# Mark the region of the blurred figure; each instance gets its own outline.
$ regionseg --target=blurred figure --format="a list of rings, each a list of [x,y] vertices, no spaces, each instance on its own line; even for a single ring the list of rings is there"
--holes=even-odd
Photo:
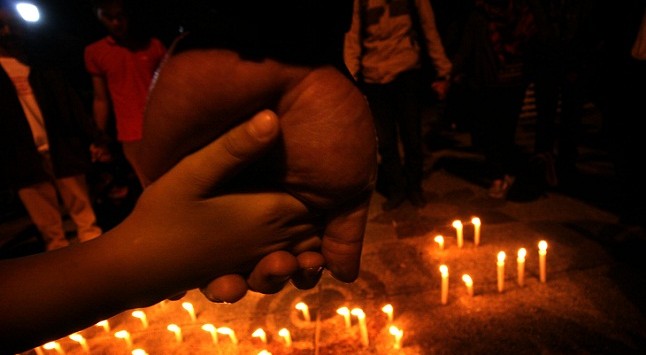
[[[597,1],[585,0],[530,0],[537,27],[537,34],[532,42],[528,64],[534,89],[537,116],[536,121],[536,135],[534,151],[536,158],[545,168],[545,181],[548,186],[571,186],[576,180],[577,171],[576,164],[583,109],[591,77],[591,64],[594,59],[593,28],[598,25],[593,16]]]
[[[160,40],[149,35],[145,29],[140,29],[137,23],[130,22],[131,6],[126,0],[95,0],[94,6],[98,19],[108,31],[107,36],[87,46],[85,50],[85,63],[87,71],[91,74],[93,87],[93,114],[96,124],[102,135],[100,139],[92,145],[92,156],[95,161],[111,161],[118,152],[108,149],[111,138],[107,133],[108,124],[111,113],[114,114],[116,125],[116,138],[120,143],[125,157],[141,182],[141,174],[133,163],[134,152],[142,138],[144,108],[153,77],[166,52],[166,48]]]
[[[423,89],[421,70],[422,57],[427,54],[421,52],[421,48],[426,48],[437,75],[432,87],[440,100],[444,99],[447,91],[452,64],[447,57],[435,24],[434,14],[429,0],[355,0],[352,26],[346,37],[345,58],[347,67],[359,83],[368,100],[375,122],[379,143],[380,164],[379,185],[388,199],[381,207],[386,211],[397,208],[407,199],[416,207],[423,207],[426,203],[422,187],[424,158],[422,140],[422,103],[420,95]],[[403,146],[404,158],[400,156],[399,147],[400,139]],[[424,32],[417,34],[415,22]]]
[[[604,6],[601,15],[603,25],[598,25],[601,51],[599,66],[598,104],[603,116],[605,130],[608,134],[610,151],[614,162],[616,173],[620,183],[621,192],[617,202],[624,208],[620,215],[620,221],[625,224],[644,227],[646,213],[644,203],[646,196],[646,177],[641,163],[643,159],[643,135],[642,122],[646,114],[646,107],[643,102],[646,97],[646,0],[628,0],[620,6]]]
[[[29,54],[24,40],[25,30],[22,20],[13,9],[0,3],[0,118],[1,164],[9,182],[18,190],[18,194],[31,219],[43,237],[47,250],[57,249],[69,245],[64,229],[62,213],[67,212],[76,225],[78,239],[82,242],[98,237],[102,232],[98,226],[85,180],[85,174],[90,165],[89,147],[92,134],[92,125],[76,92],[72,89],[63,72],[49,63],[34,60]],[[64,212],[59,204],[59,198],[63,202]]]
[[[454,79],[472,91],[473,102],[465,103],[474,107],[480,115],[474,122],[473,141],[483,152],[486,160],[487,176],[491,182],[488,194],[494,198],[506,198],[509,190],[515,181],[518,170],[519,158],[515,141],[517,125],[528,83],[526,71],[526,45],[535,32],[533,18],[524,0],[478,0],[465,26],[461,44],[455,56]]]

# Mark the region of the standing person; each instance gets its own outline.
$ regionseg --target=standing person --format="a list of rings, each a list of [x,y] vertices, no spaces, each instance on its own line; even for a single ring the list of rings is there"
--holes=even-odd
[[[536,134],[534,150],[536,157],[546,168],[546,185],[566,187],[576,183],[578,147],[584,103],[587,95],[586,88],[590,87],[591,71],[591,63],[595,60],[592,31],[598,25],[593,16],[597,1],[583,0],[531,0],[531,5],[537,29],[537,34],[532,41],[528,64],[534,86],[536,109]]]
[[[154,75],[166,52],[164,44],[158,39],[149,35],[130,21],[131,5],[125,0],[97,0],[94,5],[97,17],[109,32],[107,36],[87,46],[85,50],[85,62],[87,71],[91,74],[93,87],[93,117],[103,138],[93,146],[93,160],[105,161],[107,156],[114,156],[114,152],[110,152],[106,144],[109,140],[106,132],[110,115],[114,114],[116,125],[116,138],[120,143],[126,159],[141,182],[141,174],[133,163],[134,153],[142,137],[144,110],[149,88]]]
[[[487,169],[487,178],[491,180],[489,195],[494,198],[505,198],[515,179],[518,169],[518,159],[515,141],[517,125],[528,83],[525,71],[526,45],[535,32],[532,16],[524,0],[478,0],[465,26],[461,44],[455,56],[454,79],[473,91],[471,104],[481,114],[474,122],[473,140],[475,145],[480,147],[484,153]]]
[[[59,198],[77,227],[77,238],[82,242],[98,237],[102,232],[96,223],[96,218],[84,176],[90,165],[89,143],[92,137],[91,120],[85,111],[81,101],[61,70],[47,63],[34,59],[27,50],[24,25],[14,10],[0,4],[0,118],[1,163],[10,183],[18,190],[18,194],[31,219],[43,237],[48,251],[69,245],[65,232]]]
[[[407,199],[416,207],[423,207],[426,202],[422,187],[424,160],[422,138],[422,103],[420,94],[422,90],[421,69],[422,55],[420,48],[426,48],[436,70],[437,78],[432,86],[441,101],[446,95],[452,65],[445,53],[435,22],[433,10],[428,0],[355,0],[352,26],[346,37],[345,48],[345,58],[348,69],[359,81],[374,116],[379,141],[380,165],[380,184],[384,187],[387,200],[382,207],[385,211],[397,208]],[[399,151],[400,139],[404,149],[403,163]],[[424,33],[416,33],[416,20]]]

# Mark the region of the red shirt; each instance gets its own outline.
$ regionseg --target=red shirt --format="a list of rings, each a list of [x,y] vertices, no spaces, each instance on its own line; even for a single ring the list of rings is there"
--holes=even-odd
[[[158,39],[153,38],[146,47],[136,51],[131,50],[116,43],[112,37],[108,36],[87,46],[85,50],[85,63],[87,71],[92,75],[101,76],[106,80],[113,106],[116,122],[117,140],[122,141],[132,141],[141,140],[142,136],[144,110],[149,89],[155,72],[162,60],[166,52],[165,46]]]

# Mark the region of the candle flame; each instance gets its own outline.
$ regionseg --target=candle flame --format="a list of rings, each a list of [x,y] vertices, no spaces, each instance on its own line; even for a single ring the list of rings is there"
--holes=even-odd
[[[115,333],[114,336],[121,339],[126,339],[130,337],[130,335],[128,331],[126,330],[120,330]]]
[[[448,268],[447,266],[443,264],[444,265],[440,265],[439,269],[443,277],[449,276],[448,275]]]
[[[506,257],[506,253],[504,251],[500,251],[497,255],[497,259],[500,263],[504,262]]]
[[[258,354],[259,355],[272,355],[272,353],[265,349],[261,350]]]
[[[480,218],[476,217],[473,217],[471,220],[471,222],[472,224],[477,226],[481,225],[481,221]]]
[[[290,336],[290,334],[289,330],[285,328],[281,328],[278,333],[280,337],[286,337]]]
[[[386,304],[380,309],[385,313],[392,313],[393,311],[393,306],[390,304]]]
[[[167,326],[167,330],[174,332],[178,332],[181,331],[180,327],[178,325],[174,324],[170,324]]]
[[[344,316],[346,316],[350,314],[350,309],[349,311],[348,307],[341,307],[336,310],[337,315],[338,314]]]
[[[217,331],[217,328],[212,324],[208,323],[203,325],[202,325],[201,329],[205,330],[203,331],[213,332]]]
[[[351,310],[351,314],[354,315],[360,319],[363,318],[365,318],[365,313],[362,309],[358,308],[354,308]]]
[[[452,226],[457,229],[458,228],[462,228],[463,226],[462,222],[459,220],[455,220],[452,222]]]
[[[546,250],[548,246],[547,242],[545,240],[541,240],[538,244],[539,250],[543,251],[547,251]]]
[[[57,342],[53,341],[51,342],[49,342],[43,345],[42,347],[47,350],[51,350],[55,349],[60,345]]]
[[[442,235],[437,235],[436,237],[435,235],[434,241],[439,244],[440,244],[444,243],[444,239]]]
[[[182,305],[182,307],[186,310],[190,312],[194,311],[194,306],[189,302],[183,302]]]
[[[518,260],[524,260],[527,254],[527,252],[525,248],[520,248],[518,251]]]
[[[469,274],[463,274],[462,277],[462,279],[466,286],[471,286],[473,285],[473,281]]]
[[[397,327],[393,325],[389,327],[389,333],[392,335],[397,336],[403,334],[403,330],[402,330]]]
[[[80,343],[84,341],[85,339],[81,334],[77,333],[72,333],[74,334],[69,335],[69,338],[74,341]]]
[[[262,338],[267,335],[266,334],[266,333],[262,328],[258,328],[252,333],[252,337],[258,337]]]
[[[131,353],[133,354],[131,355],[148,355],[148,353],[144,350],[140,348],[136,348],[138,349],[134,349]]]
[[[305,302],[300,302],[295,305],[295,309],[296,309],[301,311],[309,309],[308,308],[307,304],[303,303]]]

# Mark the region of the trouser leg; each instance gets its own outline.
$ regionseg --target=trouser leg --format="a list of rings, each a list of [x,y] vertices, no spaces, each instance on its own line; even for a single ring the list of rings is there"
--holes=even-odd
[[[97,225],[96,220],[96,216],[93,209],[89,195],[84,175],[76,175],[76,176],[61,178],[56,180],[57,185],[62,199],[67,211],[77,227],[77,233],[79,241],[83,242],[97,237],[103,233]]]
[[[18,194],[32,221],[41,234],[46,246],[47,251],[67,246],[69,243],[65,236],[58,198],[54,185],[49,182],[44,182],[19,189]]]

